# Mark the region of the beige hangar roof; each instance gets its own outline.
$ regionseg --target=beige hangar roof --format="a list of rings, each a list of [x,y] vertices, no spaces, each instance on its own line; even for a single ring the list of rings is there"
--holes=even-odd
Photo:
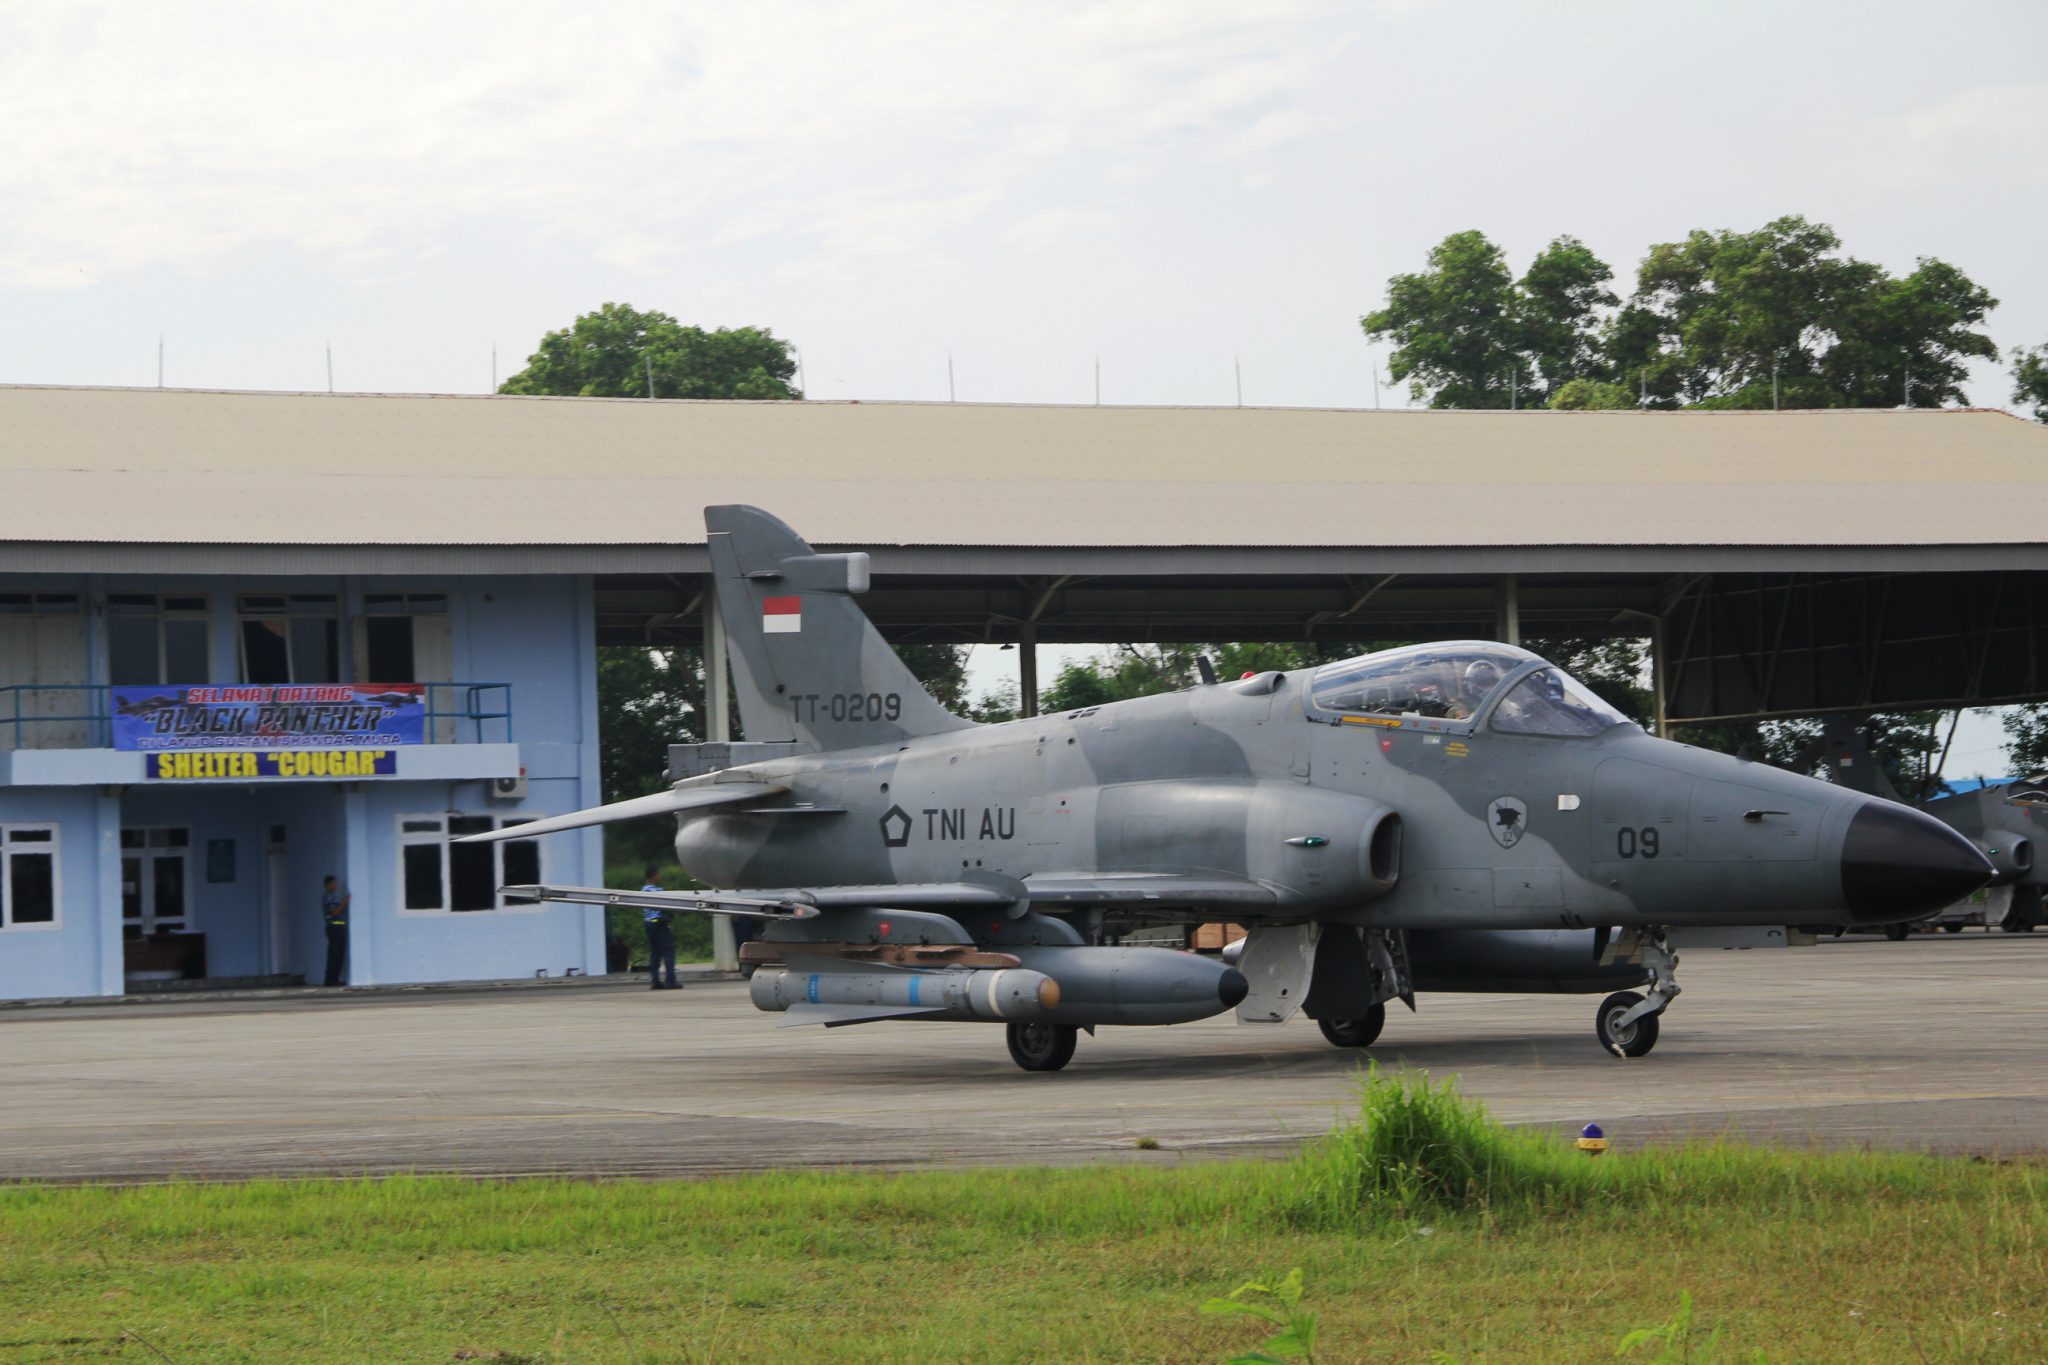
[[[1971,410],[1666,413],[1451,412],[822,402],[772,403],[0,387],[0,544],[11,546],[701,546],[704,505],[747,501],[773,510],[818,545],[1018,547],[2033,546],[2048,540],[2048,428],[2000,412]]]

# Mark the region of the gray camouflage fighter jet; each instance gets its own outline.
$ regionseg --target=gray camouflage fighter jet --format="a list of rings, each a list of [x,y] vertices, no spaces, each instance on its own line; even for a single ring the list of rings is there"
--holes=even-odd
[[[1481,641],[1433,644],[984,727],[951,715],[920,687],[854,603],[869,581],[866,554],[819,554],[767,512],[729,505],[707,509],[710,554],[748,743],[673,747],[668,791],[473,837],[520,837],[663,813],[676,817],[679,860],[714,891],[657,893],[549,886],[507,887],[507,894],[596,905],[661,906],[759,918],[764,932],[745,948],[753,1003],[794,1023],[837,1025],[902,1018],[1004,1022],[1013,1059],[1026,1070],[1056,1071],[1072,1058],[1079,1028],[1195,1021],[1235,1007],[1244,1022],[1279,1023],[1302,1011],[1338,1046],[1367,1046],[1380,1034],[1387,1002],[1430,991],[1603,992],[1596,1033],[1616,1055],[1645,1055],[1678,988],[1674,944],[1795,941],[1793,926],[1842,926],[1910,918],[1965,895],[1993,875],[1981,853],[1942,823],[1896,803],[1646,735],[1561,671],[1521,648]],[[1250,926],[1239,967],[1172,949],[1102,943],[1121,926],[1230,920]]]
[[[2036,858],[2037,845],[2048,835],[2048,774],[2034,774],[2008,782],[1932,797],[1917,804],[1919,809],[1960,833],[1983,852],[1995,870],[1991,886],[2012,888],[2002,908],[1995,901],[1985,907],[1986,918],[2007,933],[2031,932],[2045,922],[2043,889],[2048,886],[2048,860]],[[1893,800],[1899,799],[1856,716],[1836,716],[1825,719],[1822,736],[1828,779],[1839,786]],[[1957,911],[1968,907],[1951,906],[1941,917],[1941,928],[1957,933],[1965,926]],[[1904,939],[1914,926],[1900,922],[1884,926],[1889,938]]]

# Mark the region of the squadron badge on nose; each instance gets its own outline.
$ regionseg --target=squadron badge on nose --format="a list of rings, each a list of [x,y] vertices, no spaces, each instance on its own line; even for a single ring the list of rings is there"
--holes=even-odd
[[[1525,803],[1518,798],[1503,796],[1492,801],[1487,810],[1487,827],[1494,840],[1504,848],[1512,848],[1520,841],[1526,829],[1527,809]]]

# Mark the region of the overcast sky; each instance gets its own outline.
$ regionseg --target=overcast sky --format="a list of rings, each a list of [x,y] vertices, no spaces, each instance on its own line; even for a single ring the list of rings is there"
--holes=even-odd
[[[2048,185],[2048,4],[2015,3],[1365,3],[661,4],[599,1],[331,5],[0,0],[0,383],[153,384],[161,333],[171,386],[324,389],[327,343],[342,390],[480,391],[521,364],[543,332],[611,299],[710,325],[760,324],[797,343],[812,397],[945,399],[949,352],[961,400],[1091,401],[1097,355],[1106,403],[1232,403],[1236,362],[1249,404],[1370,405],[1372,361],[1355,319],[1448,232],[1482,228],[1521,266],[1555,234],[1578,234],[1627,279],[1648,243],[1800,213],[1836,226],[1850,252],[1902,272],[1925,254],[1957,264],[2002,301],[1989,326],[2002,349],[2048,341],[2048,274],[2040,267]],[[2004,366],[1975,367],[1973,401],[2005,404]]]

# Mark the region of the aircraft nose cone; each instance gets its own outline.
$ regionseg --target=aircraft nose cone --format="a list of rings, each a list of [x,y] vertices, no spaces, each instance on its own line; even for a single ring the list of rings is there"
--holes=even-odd
[[[1991,878],[1995,869],[1972,843],[1940,821],[1915,810],[1884,801],[1870,801],[1852,819],[1843,844],[1842,873],[1845,903],[1853,920],[1860,923],[1889,923],[1928,915],[1976,890]]]
[[[1225,1010],[1235,1007],[1246,998],[1249,990],[1248,978],[1240,971],[1232,968],[1225,971],[1219,979],[1218,990],[1219,998]]]

